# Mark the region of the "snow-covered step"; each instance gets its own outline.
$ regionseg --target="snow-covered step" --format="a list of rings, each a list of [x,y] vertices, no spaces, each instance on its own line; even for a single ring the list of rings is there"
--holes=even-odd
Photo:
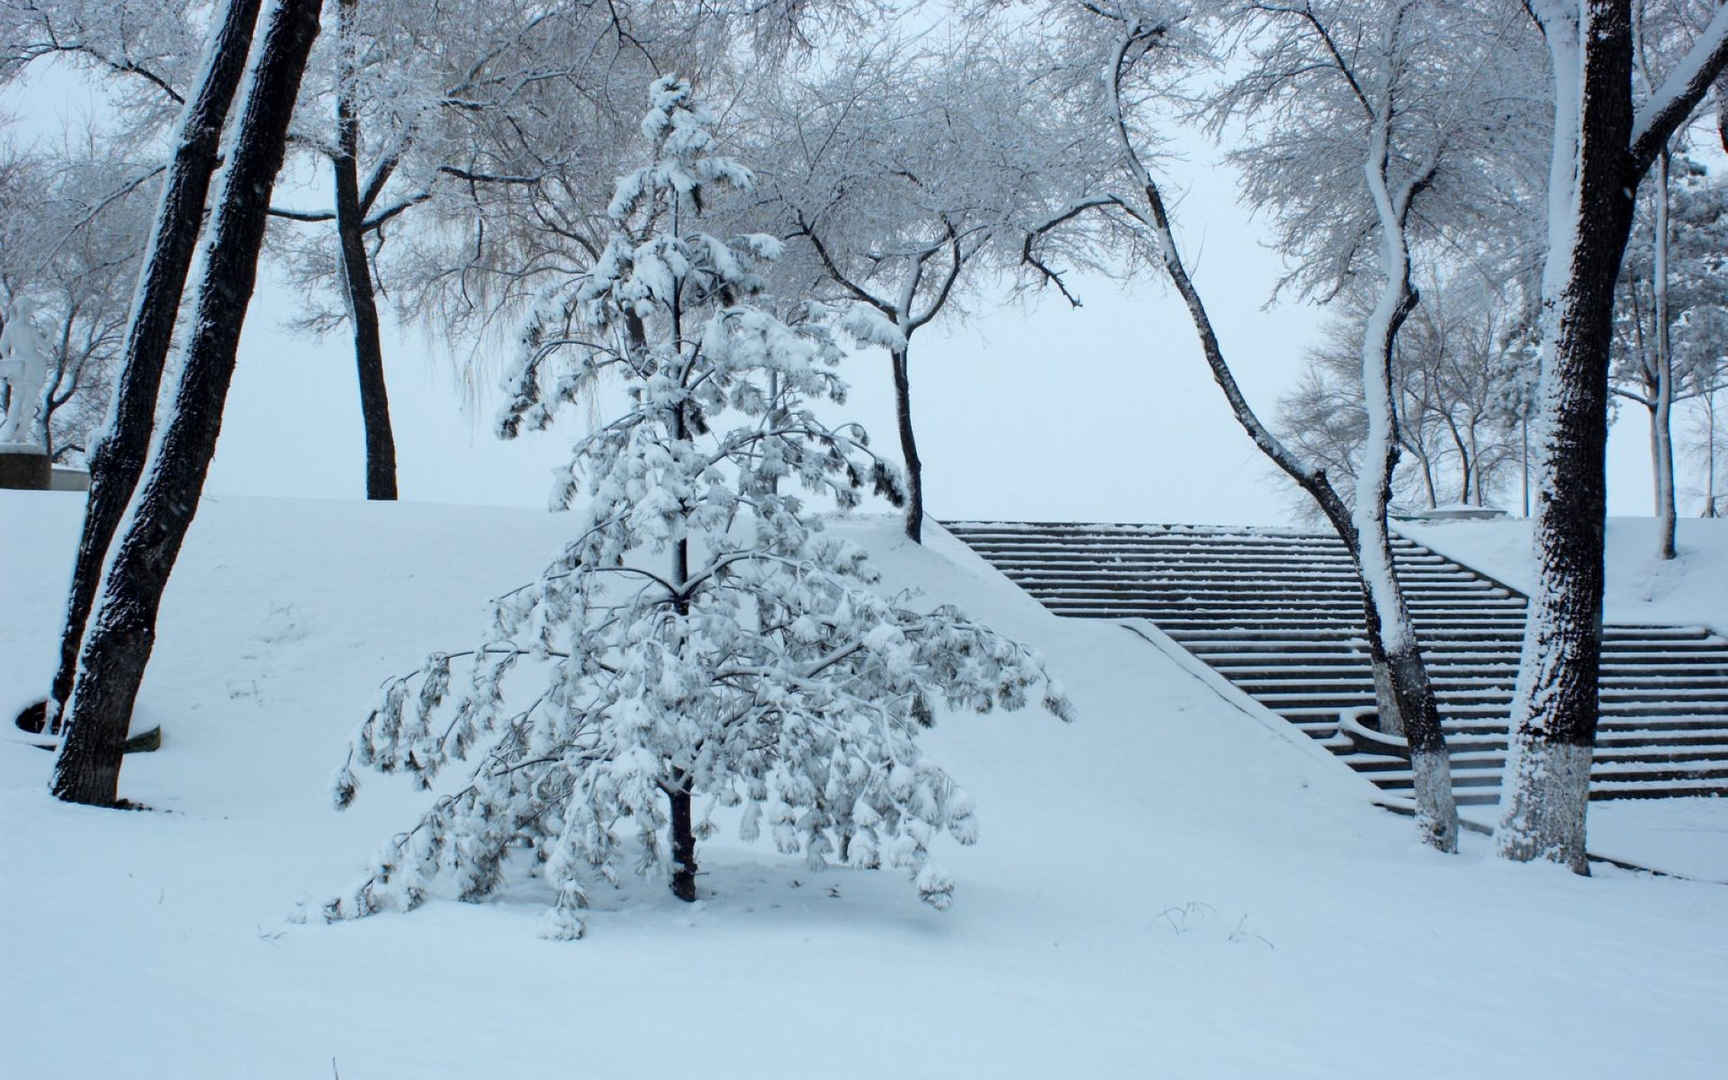
[[[1713,760],[1678,763],[1599,763],[1592,768],[1592,786],[1607,784],[1622,788],[1662,785],[1677,782],[1693,784],[1728,781],[1728,754]],[[1497,762],[1481,767],[1453,768],[1453,785],[1455,789],[1497,789],[1501,781],[1502,766]],[[1409,791],[1412,786],[1410,770],[1406,767],[1364,772],[1376,785],[1387,791]]]
[[[1209,557],[1203,558],[1135,553],[1110,554],[1077,550],[993,548],[981,545],[979,549],[991,551],[996,556],[1013,556],[1016,560],[1015,569],[1075,569],[1090,565],[1105,569],[1155,569],[1176,571],[1196,576],[1217,575],[1231,577],[1262,571],[1293,579],[1346,583],[1353,579],[1353,563],[1349,559],[1270,557]],[[1399,562],[1399,572],[1417,581],[1453,584],[1478,580],[1444,562]]]
[[[1290,692],[1300,690],[1310,692],[1373,690],[1372,678],[1357,665],[1331,668],[1308,666],[1296,670],[1269,667],[1251,668],[1215,663],[1214,668],[1228,675],[1237,685],[1250,691]],[[1680,678],[1663,675],[1641,674],[1605,677],[1600,680],[1600,699],[1605,702],[1634,699],[1679,702],[1690,700],[1719,700],[1728,690],[1728,677],[1717,675]],[[1431,671],[1431,681],[1438,691],[1509,687],[1517,670],[1510,664],[1493,670],[1471,669],[1449,665]]]
[[[1198,598],[1214,595],[1229,597],[1274,595],[1361,602],[1361,592],[1353,581],[1305,580],[1286,575],[1244,573],[1239,577],[1224,577],[1211,572],[1204,576],[1176,576],[1140,568],[1115,566],[1102,568],[1028,568],[1005,575],[1028,591],[1081,587],[1099,588],[1114,591],[1128,589],[1141,596],[1168,594]],[[1522,608],[1523,598],[1502,594],[1486,594],[1469,583],[1438,581],[1430,585],[1405,590],[1410,601],[1428,605],[1468,603],[1472,605],[1497,599],[1501,605]]]
[[[1232,632],[1240,636],[1272,630],[1306,631],[1325,637],[1352,636],[1360,633],[1360,620],[1353,621],[1343,616],[1305,616],[1298,611],[1281,616],[1277,613],[1226,613],[1213,617],[1168,615],[1151,605],[1078,603],[1054,601],[1045,604],[1055,613],[1112,618],[1147,617],[1179,640],[1188,632],[1216,634]],[[1485,615],[1476,619],[1465,617],[1416,619],[1417,629],[1427,636],[1447,636],[1452,640],[1522,642],[1523,620],[1504,620]]]
[[[1246,646],[1250,641],[1271,642],[1275,640],[1327,644],[1360,639],[1361,627],[1349,628],[1347,633],[1339,633],[1336,627],[1294,624],[1278,627],[1220,625],[1209,620],[1183,620],[1188,626],[1181,633],[1165,622],[1158,622],[1159,627],[1186,646],[1190,640],[1198,642],[1213,641],[1226,643],[1233,648]],[[1464,643],[1504,647],[1504,643],[1511,642],[1514,646],[1522,640],[1522,631],[1487,628],[1461,630],[1450,636],[1448,643],[1452,648]],[[1125,616],[1114,613],[1106,613],[1097,617],[1118,618]],[[1047,604],[1057,614],[1071,614]],[[1092,610],[1078,605],[1077,610]]]
[[[1612,755],[1631,756],[1685,753],[1707,758],[1728,755],[1728,728],[1719,724],[1689,729],[1657,731],[1635,728],[1624,730],[1598,729],[1596,756]],[[1482,752],[1504,753],[1508,746],[1504,722],[1491,726],[1473,726],[1448,723],[1446,727],[1450,753],[1455,761],[1460,755]]]
[[[1024,590],[1042,596],[1082,595],[1150,601],[1169,601],[1202,604],[1211,601],[1226,603],[1292,603],[1361,609],[1362,595],[1357,589],[1318,590],[1308,586],[1292,586],[1269,580],[1224,587],[1212,583],[1168,580],[1145,582],[1136,576],[1126,575],[1115,581],[1110,574],[1077,574],[1066,577],[1009,575]],[[1405,599],[1416,610],[1432,609],[1462,612],[1496,610],[1523,615],[1524,605],[1522,598],[1486,596],[1474,592],[1461,597],[1412,592]]]
[[[1070,617],[1147,620],[1253,697],[1377,780],[1397,775],[1400,759],[1362,753],[1338,725],[1341,710],[1374,706],[1359,588],[1347,550],[1331,534],[1207,527],[990,522],[949,524],[949,529],[1052,611]],[[1595,797],[1624,797],[1728,791],[1719,763],[1728,761],[1728,641],[1698,626],[1608,626],[1604,634]],[[1461,802],[1493,802],[1507,742],[1506,728],[1524,630],[1524,598],[1517,591],[1401,537],[1395,543],[1395,561],[1430,667],[1438,703],[1453,749]]]

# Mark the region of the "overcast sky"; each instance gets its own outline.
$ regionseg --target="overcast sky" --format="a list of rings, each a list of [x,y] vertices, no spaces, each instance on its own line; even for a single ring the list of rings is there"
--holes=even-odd
[[[924,460],[927,508],[934,517],[1274,524],[1288,520],[1291,495],[1236,425],[1210,377],[1181,303],[1162,282],[1145,275],[1139,280],[1075,279],[1085,306],[1077,311],[1053,293],[1020,304],[979,297],[967,321],[937,320],[914,338],[911,364],[914,418]],[[320,340],[285,329],[299,303],[266,263],[242,339],[239,361],[207,493],[362,498],[363,444],[351,347],[345,328]],[[386,325],[384,341],[403,499],[419,501],[544,506],[550,476],[582,429],[576,416],[548,433],[501,444],[490,433],[503,357],[492,350],[471,398],[457,370],[466,342],[454,353],[420,327]],[[1297,300],[1264,306],[1283,267],[1260,228],[1235,205],[1235,179],[1210,144],[1193,139],[1186,160],[1170,167],[1179,235],[1240,383],[1262,415],[1270,418],[1277,398],[1294,383],[1323,315]],[[1616,423],[1610,441],[1609,510],[1618,516],[1650,513],[1647,425],[1638,409]],[[845,368],[854,390],[847,414],[867,425],[882,453],[898,455],[887,357],[878,351],[855,354]],[[15,122],[50,131],[80,99],[62,80],[37,80],[24,96],[9,95]],[[320,172],[315,189],[283,195],[296,205],[316,203],[327,180]],[[1696,512],[1689,474],[1681,466],[1682,514]],[[283,175],[289,189],[314,181],[310,168]]]

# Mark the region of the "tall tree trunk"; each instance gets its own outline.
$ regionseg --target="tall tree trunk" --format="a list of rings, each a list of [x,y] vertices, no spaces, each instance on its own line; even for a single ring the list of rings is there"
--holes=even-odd
[[[1677,510],[1675,496],[1672,438],[1673,372],[1669,300],[1668,261],[1670,237],[1669,212],[1670,155],[1665,146],[1655,163],[1653,271],[1655,346],[1657,381],[1652,419],[1653,454],[1656,473],[1656,512],[1658,523],[1658,556],[1669,561],[1676,557]]]
[[[1468,438],[1470,458],[1473,463],[1472,476],[1472,496],[1474,505],[1481,507],[1486,505],[1483,484],[1483,469],[1481,465],[1479,442],[1476,425],[1477,421],[1473,420],[1468,428],[1469,434]]]
[[[1112,89],[1113,120],[1123,155],[1146,200],[1146,216],[1141,220],[1153,230],[1164,268],[1187,308],[1203,354],[1236,419],[1258,448],[1317,502],[1353,556],[1364,595],[1365,626],[1379,705],[1385,716],[1426,721],[1419,703],[1424,692],[1432,699],[1432,688],[1407,682],[1418,671],[1427,677],[1418,652],[1415,666],[1394,662],[1383,646],[1380,614],[1354,522],[1323,469],[1303,463],[1261,422],[1241,392],[1226,361],[1206,309],[1181,258],[1160,189],[1135,150],[1122,109],[1121,74],[1125,57],[1143,39],[1130,31],[1117,46]],[[1442,797],[1430,783],[1417,784],[1418,833],[1425,842],[1452,851],[1455,844],[1456,814],[1444,811],[1453,801],[1448,783]],[[1389,369],[1384,374],[1386,402],[1391,400]],[[1433,776],[1418,769],[1414,774],[1419,782]],[[1390,566],[1389,546],[1380,557]],[[1389,367],[1391,339],[1385,359]],[[1379,523],[1384,531],[1383,504]],[[1440,732],[1436,713],[1434,731]]]
[[[915,542],[920,543],[924,513],[920,459],[918,453],[912,423],[909,392],[908,354],[906,349],[890,350],[896,399],[898,431],[907,474],[906,535]]]
[[[1532,516],[1529,426],[1529,406],[1525,404],[1520,421],[1521,442],[1520,455],[1522,517],[1528,519]]]
[[[681,767],[673,766],[672,783],[665,787],[669,800],[672,873],[669,890],[681,901],[694,902],[697,898],[695,878],[698,872],[692,812],[693,777]],[[670,581],[678,591],[673,600],[674,609],[679,618],[688,617],[690,610],[689,598],[684,591],[689,579],[689,540],[681,537],[673,545]],[[683,403],[672,407],[672,433],[676,441],[689,442],[692,435]],[[680,310],[675,300],[673,306],[673,341],[682,341]]]
[[[349,316],[352,328],[366,450],[366,488],[368,500],[395,500],[397,496],[396,456],[385,378],[374,286],[365,245],[364,216],[358,174],[359,124],[354,96],[358,47],[355,24],[357,0],[338,0],[340,73],[337,100],[337,145],[332,161],[335,184],[335,212]]]
[[[1516,860],[1547,859],[1587,874],[1586,817],[1591,760],[1599,713],[1608,374],[1615,284],[1631,225],[1638,177],[1628,151],[1632,129],[1630,16],[1626,3],[1598,3],[1569,8],[1556,4],[1543,28],[1550,47],[1555,88],[1555,135],[1550,177],[1550,246],[1544,270],[1544,325],[1538,408],[1534,533],[1537,578],[1527,609],[1521,664],[1512,708],[1510,742],[1495,846],[1503,857]]]
[[[1706,503],[1702,516],[1708,518],[1717,518],[1716,473],[1716,438],[1715,434],[1716,420],[1716,411],[1715,407],[1716,391],[1712,389],[1704,395],[1707,431],[1706,460],[1707,470]]]
[[[1456,852],[1458,822],[1445,740],[1432,683],[1394,566],[1387,513],[1399,453],[1391,367],[1398,331],[1418,301],[1410,280],[1411,262],[1400,215],[1386,186],[1384,124],[1376,124],[1377,136],[1363,170],[1381,216],[1381,295],[1364,328],[1361,350],[1362,374],[1368,422],[1353,518],[1360,570],[1371,618],[1377,621],[1385,655],[1384,687],[1375,679],[1383,731],[1404,735],[1410,751],[1418,830],[1424,841],[1442,852]]]
[[[1142,183],[1166,271],[1187,307],[1205,358],[1236,419],[1260,451],[1315,500],[1351,554],[1363,595],[1365,630],[1380,716],[1410,739],[1417,790],[1418,831],[1423,841],[1444,851],[1456,850],[1457,817],[1449,779],[1449,766],[1432,689],[1414,634],[1405,634],[1395,655],[1385,647],[1381,602],[1364,556],[1357,523],[1322,469],[1310,467],[1296,457],[1258,418],[1242,393],[1226,361],[1204,304],[1180,257],[1161,195],[1148,173],[1137,176]],[[1404,603],[1394,575],[1390,576],[1391,555],[1382,502],[1378,516],[1378,561],[1387,568],[1397,612]],[[1389,389],[1390,370],[1383,375]]]
[[[46,708],[46,724],[55,729],[71,692],[86,625],[110,547],[144,467],[154,426],[154,412],[175,322],[200,228],[225,120],[244,71],[261,0],[230,0],[212,39],[197,87],[185,106],[132,307],[122,361],[107,431],[88,453],[91,481],[71,582],[58,662]]]
[[[1405,226],[1416,184],[1411,180],[1394,193],[1389,182],[1391,100],[1388,88],[1374,113],[1363,169],[1364,183],[1374,204],[1380,232],[1381,291],[1362,333],[1360,360],[1368,423],[1353,515],[1359,570],[1373,619],[1378,621],[1385,657],[1383,688],[1377,671],[1376,688],[1383,729],[1403,733],[1411,755],[1413,791],[1418,832],[1425,842],[1443,852],[1456,852],[1458,821],[1443,730],[1430,677],[1394,565],[1387,516],[1399,450],[1392,366],[1398,332],[1417,303]],[[1391,55],[1396,24],[1387,30],[1387,55]]]
[[[102,584],[102,597],[82,649],[66,716],[65,737],[53,772],[52,791],[61,800],[99,805],[115,805],[122,750],[136,695],[153,646],[161,597],[197,505],[216,444],[244,317],[253,291],[271,193],[284,156],[289,122],[312,41],[317,36],[321,0],[280,0],[270,14],[218,195],[185,363],[166,430]]]
[[[1652,400],[1644,403],[1647,412],[1652,488],[1651,488],[1653,516],[1660,520],[1663,508],[1663,480],[1661,464],[1661,444],[1657,418],[1658,412],[1656,402]]]

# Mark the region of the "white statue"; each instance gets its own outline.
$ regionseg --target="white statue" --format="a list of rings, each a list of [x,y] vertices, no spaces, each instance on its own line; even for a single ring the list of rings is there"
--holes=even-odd
[[[45,444],[45,433],[42,429],[43,392],[48,380],[49,354],[34,325],[30,308],[22,302],[15,302],[4,311],[4,326],[0,330],[0,380],[9,390],[5,414],[0,419],[0,446],[39,453]]]

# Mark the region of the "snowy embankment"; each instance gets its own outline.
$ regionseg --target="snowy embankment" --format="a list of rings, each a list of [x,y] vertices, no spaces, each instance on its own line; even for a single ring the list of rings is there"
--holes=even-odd
[[[1702,625],[1728,635],[1728,519],[1682,519],[1677,530],[1678,557],[1670,562],[1657,558],[1656,520],[1652,518],[1609,518],[1606,527],[1605,619],[1610,623]],[[1535,570],[1530,545],[1529,522],[1523,518],[1498,520],[1433,523],[1400,522],[1396,531],[1527,594],[1534,583]]]
[[[978,798],[982,843],[936,852],[959,882],[952,912],[930,912],[896,873],[824,870],[719,838],[701,849],[703,902],[683,906],[653,882],[598,897],[587,941],[556,945],[534,936],[546,898],[530,886],[478,907],[449,902],[338,926],[288,921],[298,900],[320,901],[350,883],[380,839],[409,822],[415,796],[376,779],[347,815],[329,810],[327,780],[383,677],[479,637],[487,597],[534,574],[561,539],[560,517],[492,509],[228,499],[206,501],[166,599],[158,648],[142,693],[140,723],[164,725],[164,749],[128,760],[121,791],[161,812],[123,813],[55,805],[44,794],[48,755],[15,743],[0,744],[0,819],[4,819],[0,1073],[22,1077],[325,1078],[414,1077],[1018,1077],[1137,1075],[1223,1077],[1721,1075],[1720,999],[1728,985],[1728,890],[1607,870],[1594,879],[1491,861],[1480,837],[1451,859],[1418,846],[1407,822],[1368,808],[1369,786],[1303,743],[1237,711],[1136,637],[1111,624],[1059,622],[946,537],[915,549],[888,518],[838,525],[877,554],[888,582],[952,603],[1043,650],[1072,695],[1080,721],[1067,727],[1039,713],[942,717],[926,746]],[[0,706],[20,702],[46,680],[79,502],[76,495],[0,493]]]

